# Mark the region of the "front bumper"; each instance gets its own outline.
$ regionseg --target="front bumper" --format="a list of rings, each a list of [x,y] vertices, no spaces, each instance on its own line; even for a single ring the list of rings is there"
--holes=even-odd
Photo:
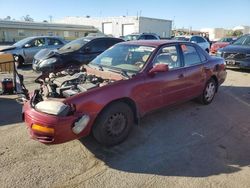
[[[45,144],[59,144],[86,136],[90,133],[91,123],[92,125],[91,120],[88,124],[84,130],[79,134],[74,134],[72,131],[72,127],[77,120],[81,116],[76,114],[74,115],[62,117],[51,115],[36,111],[35,109],[31,107],[30,103],[29,101],[24,104],[23,109],[23,118],[27,125],[31,138]],[[39,125],[46,128],[55,130],[52,132],[54,133],[47,133],[32,129],[33,124],[34,125]]]

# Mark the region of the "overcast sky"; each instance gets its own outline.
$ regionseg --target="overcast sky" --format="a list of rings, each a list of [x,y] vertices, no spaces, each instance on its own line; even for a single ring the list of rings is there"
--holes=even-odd
[[[0,18],[4,18],[8,16],[17,20],[21,19],[21,17],[28,14],[36,21],[50,20],[49,16],[51,15],[54,21],[67,16],[84,16],[88,15],[92,17],[126,16],[135,16],[138,14],[142,16],[156,18],[174,20],[174,25],[177,29],[182,27],[196,29],[211,27],[219,27],[230,28],[239,25],[250,25],[250,0],[207,0],[203,1],[199,0],[187,0],[189,1],[180,0],[132,0],[74,0],[0,0]]]

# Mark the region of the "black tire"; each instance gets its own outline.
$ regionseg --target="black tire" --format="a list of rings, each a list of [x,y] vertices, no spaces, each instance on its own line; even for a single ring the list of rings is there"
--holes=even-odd
[[[101,113],[97,119],[92,129],[93,135],[97,141],[103,145],[110,146],[118,144],[125,140],[125,139],[128,135],[133,125],[134,121],[134,116],[132,110],[127,104],[121,102],[117,102],[110,105],[102,112]]]
[[[18,60],[16,62],[16,66],[17,68],[21,68],[23,66],[24,60],[22,56],[18,56]]]
[[[206,105],[211,103],[213,100],[216,92],[217,86],[216,81],[212,78],[209,80],[208,80],[205,86],[202,94],[198,97],[198,101],[202,104]]]

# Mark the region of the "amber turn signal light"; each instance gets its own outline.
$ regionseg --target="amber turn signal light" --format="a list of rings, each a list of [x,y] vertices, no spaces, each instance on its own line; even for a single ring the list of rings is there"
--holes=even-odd
[[[45,133],[54,134],[54,129],[52,128],[45,127],[40,125],[34,124],[32,126],[32,130],[41,132]]]

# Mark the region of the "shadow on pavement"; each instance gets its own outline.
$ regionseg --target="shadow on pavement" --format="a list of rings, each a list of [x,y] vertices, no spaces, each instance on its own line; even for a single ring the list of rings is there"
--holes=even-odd
[[[15,98],[14,100],[14,95],[0,95],[0,126],[9,125],[16,123],[22,122],[21,111],[22,113],[22,105],[16,102]]]
[[[249,106],[234,99],[232,95],[227,93],[227,87],[224,86],[217,95],[212,104],[205,106],[200,105],[193,102],[188,102],[170,109],[164,109],[149,115],[143,118],[139,126],[135,126],[126,141],[119,145],[110,148],[104,147],[97,143],[91,136],[79,141],[99,159],[105,162],[106,165],[114,169],[134,173],[141,173],[168,176],[204,177],[221,174],[233,173],[241,170],[241,168],[250,165],[250,118],[249,114],[250,110]],[[228,88],[231,90],[242,90],[246,91],[250,88]]]

